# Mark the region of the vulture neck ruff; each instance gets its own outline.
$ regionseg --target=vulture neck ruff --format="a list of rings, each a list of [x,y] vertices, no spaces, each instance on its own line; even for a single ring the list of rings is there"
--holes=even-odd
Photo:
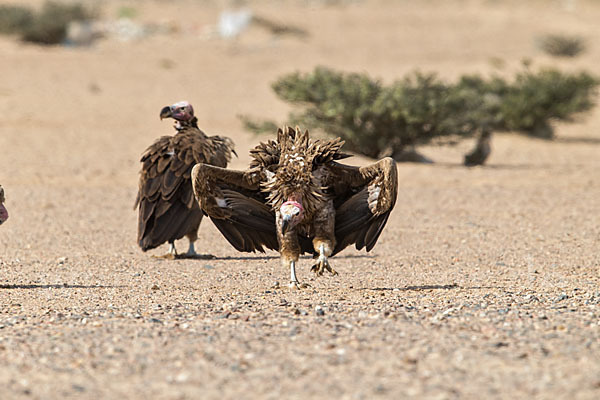
[[[177,131],[179,132],[184,131],[190,128],[194,128],[198,129],[198,128],[197,122],[198,120],[194,115],[191,119],[183,121],[184,120],[174,120],[176,121],[174,126]]]

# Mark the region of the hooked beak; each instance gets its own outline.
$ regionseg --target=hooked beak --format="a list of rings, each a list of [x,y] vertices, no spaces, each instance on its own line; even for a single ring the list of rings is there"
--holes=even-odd
[[[172,117],[172,113],[171,108],[170,106],[166,106],[161,110],[160,115],[160,119],[168,118]]]
[[[290,228],[291,226],[291,221],[292,217],[289,215],[285,215],[283,216],[282,217],[282,225],[281,223],[282,234],[285,235]]]

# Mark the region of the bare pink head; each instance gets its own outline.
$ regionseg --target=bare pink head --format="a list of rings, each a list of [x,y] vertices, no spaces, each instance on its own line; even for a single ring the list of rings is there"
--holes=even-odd
[[[178,121],[183,122],[187,122],[191,121],[194,117],[194,111],[192,105],[186,101],[181,101],[171,105],[163,108],[160,113],[160,119],[168,118],[172,118]]]
[[[281,225],[282,233],[284,234],[291,229],[301,222],[304,216],[304,209],[302,205],[299,201],[293,200],[288,200],[282,204],[280,208],[281,220]]]

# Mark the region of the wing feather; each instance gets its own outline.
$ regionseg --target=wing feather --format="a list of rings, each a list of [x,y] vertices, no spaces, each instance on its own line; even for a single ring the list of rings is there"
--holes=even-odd
[[[174,136],[164,136],[156,140],[143,154],[141,158],[142,167],[138,194],[136,200],[136,207],[139,207],[138,226],[138,242],[143,250],[156,247],[167,241],[174,241],[197,229],[202,217],[202,213],[193,195],[190,177],[192,167],[197,163],[207,161],[206,154],[212,152],[230,152],[233,148],[233,144],[218,148],[211,146],[211,139],[206,137],[198,128],[187,128],[179,132]],[[227,155],[215,154],[215,157],[227,159]]]
[[[365,247],[368,252],[374,247],[384,227],[395,204],[397,193],[397,171],[394,159],[386,158],[368,166],[359,168],[335,163],[330,169],[334,182],[332,186],[335,193],[336,220],[335,225],[336,246],[332,254],[336,254],[348,246],[354,244],[358,251]]]
[[[266,203],[266,199],[257,184],[252,183],[248,175],[241,171],[228,170],[206,164],[197,164],[192,171],[192,181],[195,195],[202,209],[210,218],[229,243],[240,252],[264,252],[265,247],[277,251],[278,247],[275,224],[275,216],[271,209]]]

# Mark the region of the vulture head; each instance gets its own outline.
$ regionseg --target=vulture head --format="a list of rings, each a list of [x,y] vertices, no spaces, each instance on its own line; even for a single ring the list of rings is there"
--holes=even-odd
[[[181,101],[172,105],[162,108],[160,115],[160,119],[168,118],[172,118],[181,123],[185,123],[190,122],[194,119],[194,111],[192,105],[185,101]]]
[[[8,213],[4,205],[3,204],[5,200],[3,188],[0,185],[0,225],[4,223],[8,218]]]
[[[286,232],[294,227],[301,222],[304,216],[304,209],[302,205],[299,201],[290,200],[283,203],[280,208],[281,219],[280,221],[282,234],[283,232],[284,236]]]

